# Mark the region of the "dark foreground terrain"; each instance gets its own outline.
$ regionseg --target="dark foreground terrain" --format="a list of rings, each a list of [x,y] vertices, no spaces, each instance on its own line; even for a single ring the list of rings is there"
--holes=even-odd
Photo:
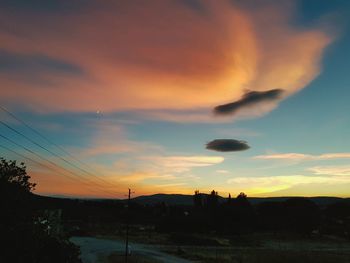
[[[128,258],[129,262],[177,262],[181,263],[190,262],[235,262],[239,263],[278,262],[318,262],[322,263],[341,262],[350,262],[350,244],[342,241],[328,240],[303,239],[289,241],[285,240],[271,239],[271,237],[264,236],[259,238],[266,240],[257,246],[248,245],[244,246],[225,245],[217,246],[164,245],[149,244],[131,243],[132,255]],[[75,237],[70,240],[81,247],[82,259],[84,263],[89,263],[93,262],[106,263],[125,262],[124,249],[125,251],[125,244],[122,240],[107,238]]]
[[[322,197],[310,198],[247,198],[243,193],[234,198],[221,198],[215,191],[208,195],[197,193],[193,196],[173,195],[160,195],[139,197],[131,201],[128,206],[126,200],[84,200],[37,197],[37,205],[42,209],[62,211],[61,223],[64,230],[69,236],[75,236],[70,240],[81,248],[83,263],[98,262],[104,263],[125,262],[125,231],[127,222],[130,227],[129,236],[132,253],[127,262],[237,262],[242,263],[269,262],[297,262],[302,263],[321,262],[350,262],[350,240],[349,236],[350,216],[350,207],[348,199]]]

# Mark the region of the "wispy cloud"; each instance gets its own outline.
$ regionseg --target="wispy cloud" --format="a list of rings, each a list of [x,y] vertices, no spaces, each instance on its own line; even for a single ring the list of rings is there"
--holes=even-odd
[[[259,155],[254,157],[254,159],[271,160],[283,160],[304,161],[323,160],[344,159],[349,159],[350,157],[350,153],[344,152],[342,153],[327,153],[319,155],[315,155],[298,153],[285,153],[273,154]]]
[[[133,173],[135,174],[131,174],[120,177],[118,177],[118,180],[125,182],[132,183],[132,184],[144,181],[148,179],[168,180],[174,180],[178,178],[173,175],[167,174],[166,174],[144,173]]]
[[[317,175],[326,175],[345,176],[350,176],[350,166],[346,165],[348,166],[317,166],[309,168],[307,170],[312,172]],[[350,181],[350,178],[349,179]]]
[[[186,172],[193,168],[210,166],[222,163],[224,160],[224,158],[220,156],[146,156],[141,158],[150,162],[159,169],[171,172],[181,173],[182,172]]]
[[[155,185],[155,187],[160,188],[169,188],[181,186],[186,185],[186,183],[175,183],[173,184],[159,184]]]
[[[221,174],[227,174],[231,173],[227,170],[220,169],[215,171],[218,173]]]
[[[153,188],[156,184],[161,184],[166,181],[171,181],[171,184],[186,184],[190,182],[198,181],[201,178],[189,172],[194,168],[212,166],[223,162],[225,158],[218,156],[152,156],[142,155],[144,156],[132,157],[131,159],[127,159],[126,169],[123,167],[124,163],[116,162],[115,166],[98,165],[98,169],[104,173],[106,178],[112,182],[132,185],[143,186],[147,185],[149,188]],[[129,168],[133,165],[133,169]]]

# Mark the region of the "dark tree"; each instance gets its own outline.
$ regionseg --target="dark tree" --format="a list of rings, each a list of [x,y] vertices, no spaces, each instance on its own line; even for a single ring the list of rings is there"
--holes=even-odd
[[[22,263],[42,263],[46,262],[59,263],[77,263],[81,262],[79,258],[79,249],[67,240],[63,238],[57,238],[49,235],[45,230],[44,226],[40,224],[35,207],[35,197],[32,191],[35,187],[34,183],[30,182],[30,177],[26,172],[26,167],[23,163],[17,164],[16,161],[9,161],[0,158],[0,207],[2,216],[0,218],[0,243],[1,245],[0,262]]]
[[[247,195],[243,192],[242,192],[237,196],[237,200],[242,200],[246,201],[247,199]]]
[[[0,159],[0,184],[4,189],[5,191],[6,187],[18,188],[16,189],[19,191],[31,192],[35,188],[36,184],[29,181],[31,177],[27,175],[26,171],[26,167],[23,162],[19,164],[21,165],[17,165],[16,161],[6,161],[5,159],[1,158]]]
[[[2,212],[2,216],[0,219],[0,227],[6,228],[10,225],[19,224],[22,222],[28,222],[32,220],[33,212],[32,206],[33,204],[33,200],[31,192],[34,188],[35,184],[30,182],[30,176],[27,175],[26,170],[26,166],[22,163],[17,165],[16,161],[7,161],[1,157],[0,162],[0,208]]]
[[[194,196],[193,195],[194,207],[197,208],[201,208],[203,206],[202,197],[202,196],[199,192],[199,190],[196,190]]]
[[[212,190],[211,194],[207,196],[207,205],[209,209],[213,209],[217,208],[218,204],[218,192],[217,192],[214,190]]]

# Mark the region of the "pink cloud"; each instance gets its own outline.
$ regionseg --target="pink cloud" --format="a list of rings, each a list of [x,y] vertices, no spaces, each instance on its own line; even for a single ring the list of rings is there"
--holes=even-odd
[[[54,72],[39,72],[36,77],[41,81],[29,82],[12,73],[0,74],[1,90],[1,103],[18,103],[42,111],[117,111],[146,109],[160,112],[165,109],[172,110],[191,110],[201,108],[209,109],[214,106],[240,98],[247,88],[261,91],[276,88],[285,90],[286,97],[303,88],[319,74],[322,55],[325,48],[333,38],[321,28],[298,28],[289,24],[292,11],[282,6],[268,6],[255,10],[235,6],[228,1],[203,1],[205,15],[180,3],[180,1],[158,1],[149,2],[111,1],[99,2],[76,11],[60,14],[9,12],[1,11],[3,25],[0,29],[0,49],[18,56],[32,54],[37,54],[68,63],[80,68],[83,74],[65,74]],[[177,114],[152,113],[159,119],[169,118],[174,121],[185,120],[207,122],[206,118],[195,114],[191,117]],[[258,116],[270,111],[278,105],[269,103],[242,113],[241,117]]]

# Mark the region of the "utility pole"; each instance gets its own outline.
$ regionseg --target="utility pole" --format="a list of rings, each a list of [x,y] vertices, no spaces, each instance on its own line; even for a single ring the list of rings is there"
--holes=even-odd
[[[128,194],[127,207],[126,224],[126,238],[125,255],[125,262],[127,263],[128,261],[129,245],[128,246],[129,240],[129,219],[130,203],[131,193],[131,189],[128,189]]]

